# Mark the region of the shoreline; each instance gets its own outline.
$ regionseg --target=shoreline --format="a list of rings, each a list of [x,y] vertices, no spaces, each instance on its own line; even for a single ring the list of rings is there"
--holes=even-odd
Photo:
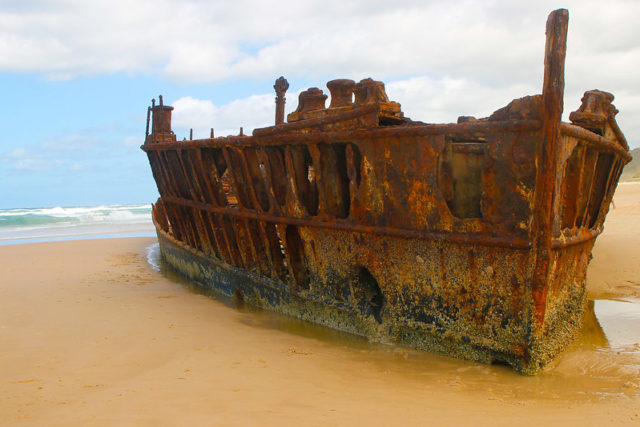
[[[28,208],[0,209],[0,245],[6,245],[43,242],[105,238],[136,237],[151,237],[156,235],[151,219],[151,204],[138,204],[136,205],[105,205],[73,207]]]
[[[55,242],[62,242],[82,240],[99,240],[110,239],[133,238],[155,238],[155,232],[140,231],[142,232],[127,232],[119,233],[117,232],[101,234],[96,234],[92,233],[88,234],[79,234],[59,235],[48,237],[29,237],[0,240],[0,246],[5,246],[29,244]]]

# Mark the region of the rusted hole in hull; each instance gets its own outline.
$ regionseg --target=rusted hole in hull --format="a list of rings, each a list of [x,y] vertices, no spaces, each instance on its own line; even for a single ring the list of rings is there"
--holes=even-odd
[[[308,212],[310,216],[316,216],[318,212],[318,192],[316,180],[316,171],[313,164],[312,158],[306,146],[297,146],[292,149],[292,153],[294,162],[294,170],[298,192],[298,196]]]
[[[218,176],[222,176],[227,169],[227,164],[221,149],[219,148],[202,148],[203,159],[208,160],[210,166],[215,166],[216,170]]]
[[[282,235],[279,228],[275,227],[276,236],[277,240],[276,250],[280,253],[280,257],[284,268],[288,268],[287,255],[287,253],[285,244],[285,236]],[[286,274],[285,277],[286,279]]]
[[[360,184],[361,180],[361,171],[362,157],[359,149],[357,145],[353,144],[346,144],[345,154],[347,163],[347,173],[349,178],[355,185],[357,188]]]
[[[265,165],[260,161],[257,150],[247,149],[243,152],[245,153],[247,167],[250,181],[258,203],[263,212],[267,212],[270,207],[266,184],[266,174]]]
[[[352,284],[352,293],[355,307],[365,316],[373,316],[378,323],[382,323],[382,313],[386,300],[381,290],[377,281],[366,267],[360,267],[356,276]]]
[[[316,175],[314,167],[312,162],[307,162],[309,163],[305,163],[306,170],[306,174],[305,174],[310,185],[316,185]]]
[[[304,251],[302,239],[300,237],[298,229],[296,226],[286,226],[286,248],[288,252],[291,266],[297,286],[303,289],[309,289],[309,277],[304,256]]]
[[[322,156],[322,182],[324,194],[324,199],[327,205],[326,208],[328,213],[338,218],[344,218],[348,217],[350,210],[349,176],[347,166],[346,150],[347,144],[341,143],[335,143],[333,144],[320,144],[319,148]]]
[[[562,214],[561,218],[562,224],[562,228],[571,228],[575,225],[577,213],[577,200],[579,193],[580,181],[582,172],[581,167],[584,154],[584,148],[576,147],[567,161],[565,171],[562,192],[563,201],[562,202]]]
[[[287,278],[287,271],[286,258],[282,241],[277,229],[273,223],[265,223],[265,234],[268,241],[271,258],[276,276],[274,279],[278,279],[283,282],[286,282]]]
[[[347,144],[334,144],[333,149],[336,154],[337,165],[342,204],[340,211],[336,216],[341,218],[345,218],[349,216],[350,208],[350,203],[349,180],[346,161],[346,153],[345,153]]]
[[[224,157],[220,149],[210,148],[202,148],[201,153],[204,171],[209,181],[209,185],[211,186],[212,196],[216,203],[220,206],[225,206],[228,204],[222,182],[221,177],[225,174],[227,167]]]
[[[407,122],[406,121],[406,120],[398,118],[386,116],[381,116],[378,122],[379,126],[394,126],[401,125]]]
[[[589,195],[592,189],[598,154],[591,150],[585,149],[582,171],[581,185],[579,191],[579,195],[577,201],[577,206],[576,225],[580,226],[586,222],[586,217],[588,213],[588,205]]]
[[[227,169],[224,173],[221,178],[221,184],[228,206],[234,207],[238,206],[238,200],[236,192],[232,184],[229,170]]]
[[[593,188],[588,208],[589,220],[588,228],[593,228],[597,221],[606,190],[607,180],[613,161],[613,154],[608,154],[600,153],[596,164],[596,168],[594,178]]]
[[[507,361],[500,359],[494,359],[491,361],[491,365],[503,366],[507,367],[511,367],[511,366]]]
[[[277,202],[281,207],[285,205],[288,185],[285,170],[284,154],[282,149],[278,147],[271,147],[266,149],[267,155],[269,162],[267,166],[270,172],[273,191]]]
[[[251,187],[251,177],[247,176],[244,169],[244,160],[241,151],[234,149],[227,149],[228,157],[230,164],[227,171],[231,173],[230,178],[230,183],[234,191],[238,201],[241,206],[246,208],[255,209],[250,195]]]

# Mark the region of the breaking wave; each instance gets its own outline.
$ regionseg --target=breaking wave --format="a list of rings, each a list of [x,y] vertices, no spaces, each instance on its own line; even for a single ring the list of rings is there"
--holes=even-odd
[[[54,240],[71,236],[89,236],[93,235],[130,234],[150,233],[153,229],[151,218],[151,207],[148,203],[137,205],[106,205],[82,207],[61,207],[20,209],[0,209],[0,243],[8,241],[21,240]]]

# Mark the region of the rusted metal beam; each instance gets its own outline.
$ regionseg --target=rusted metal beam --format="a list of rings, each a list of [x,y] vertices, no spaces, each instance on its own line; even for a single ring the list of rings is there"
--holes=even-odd
[[[538,167],[533,218],[532,232],[536,254],[536,261],[532,283],[533,300],[535,309],[535,319],[541,325],[544,318],[548,280],[552,233],[552,212],[556,175],[558,149],[557,144],[563,107],[564,81],[564,66],[566,51],[568,20],[568,10],[560,9],[551,13],[547,21],[543,89],[542,97],[543,113],[542,137],[539,152]]]
[[[320,131],[302,134],[298,133],[270,135],[254,135],[251,140],[246,137],[231,136],[180,142],[182,148],[203,147],[220,148],[224,147],[267,146],[297,145],[303,143],[318,143],[340,139],[345,140],[368,140],[383,143],[384,139],[396,137],[416,137],[443,134],[453,136],[463,136],[484,135],[503,132],[512,132],[533,131],[541,128],[542,121],[534,119],[523,119],[523,120],[468,122],[456,124],[443,124],[413,125],[409,127],[383,127],[371,129],[348,129],[341,131]],[[145,144],[140,148],[144,151],[152,150],[175,149],[174,143],[158,142],[153,144]]]
[[[626,164],[633,159],[626,149],[614,141],[603,137],[578,126],[567,123],[560,123],[560,130],[562,134],[574,137],[580,139],[584,144],[593,146],[596,150],[614,153],[622,158]]]
[[[551,249],[562,249],[571,246],[587,242],[596,238],[602,231],[602,229],[598,228],[590,230],[586,229],[581,229],[577,231],[575,235],[565,238],[553,238],[551,242]]]
[[[531,244],[526,240],[516,236],[488,236],[484,234],[437,232],[422,230],[389,228],[391,227],[370,226],[359,224],[353,224],[344,220],[336,219],[330,222],[303,218],[286,217],[263,214],[250,210],[225,207],[216,207],[206,204],[176,197],[168,197],[164,199],[175,204],[200,208],[211,212],[239,218],[250,218],[267,222],[327,229],[345,230],[360,233],[377,234],[405,238],[415,238],[429,240],[441,240],[445,239],[460,244],[477,244],[485,246],[492,246],[527,250],[531,248]]]

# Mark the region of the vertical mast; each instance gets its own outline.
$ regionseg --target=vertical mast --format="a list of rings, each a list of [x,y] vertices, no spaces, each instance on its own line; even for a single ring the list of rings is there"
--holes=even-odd
[[[543,105],[543,122],[541,144],[538,150],[536,188],[532,230],[536,255],[536,261],[532,286],[535,320],[541,324],[544,318],[551,249],[554,189],[556,178],[559,128],[563,110],[564,76],[568,22],[568,11],[564,9],[558,9],[550,14],[547,21],[542,101]]]

